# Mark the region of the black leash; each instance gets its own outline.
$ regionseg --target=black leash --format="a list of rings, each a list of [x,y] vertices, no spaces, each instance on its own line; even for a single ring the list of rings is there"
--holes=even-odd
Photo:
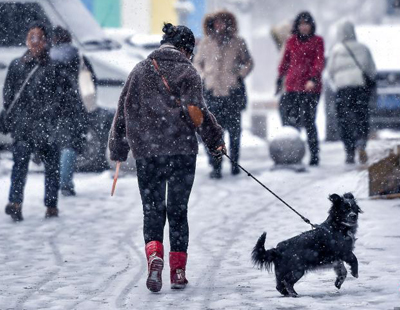
[[[298,215],[303,221],[310,225],[311,225],[312,228],[317,228],[318,226],[319,225],[312,224],[309,219],[308,219],[302,215],[297,211],[281,198],[266,186],[255,177],[249,172],[240,165],[233,160],[226,152],[222,151],[223,154],[235,165],[236,165],[242,170],[250,177],[256,181],[258,183],[265,189],[268,191],[285,205]]]

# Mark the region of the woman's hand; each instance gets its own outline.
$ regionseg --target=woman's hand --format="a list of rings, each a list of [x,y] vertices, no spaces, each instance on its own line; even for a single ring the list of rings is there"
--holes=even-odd
[[[226,149],[225,144],[224,144],[220,146],[213,151],[212,150],[211,154],[217,162],[221,161],[224,154],[226,154]]]
[[[215,150],[222,152],[223,154],[226,153],[226,147],[224,143],[223,145],[222,145]]]
[[[305,90],[307,91],[311,91],[316,87],[316,83],[310,80],[308,81],[307,82],[305,86]]]

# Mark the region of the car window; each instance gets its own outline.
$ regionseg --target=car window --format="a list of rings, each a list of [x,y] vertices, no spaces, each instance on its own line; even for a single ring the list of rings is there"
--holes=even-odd
[[[135,34],[128,38],[127,42],[128,44],[136,47],[140,47],[145,49],[152,50],[156,49],[160,46],[160,42],[163,36],[159,35],[153,35]]]
[[[12,47],[25,45],[26,36],[29,25],[35,22],[42,22],[50,27],[50,23],[44,12],[43,8],[37,3],[13,3],[0,3],[0,47]]]
[[[51,0],[50,3],[58,14],[58,18],[64,22],[66,28],[73,34],[74,39],[87,49],[110,49],[119,48],[119,44],[117,44],[111,40],[107,39],[103,31],[99,25],[79,0]]]

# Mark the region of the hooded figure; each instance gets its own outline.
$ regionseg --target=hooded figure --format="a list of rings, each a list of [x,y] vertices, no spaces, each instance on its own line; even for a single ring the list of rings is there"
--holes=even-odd
[[[375,64],[368,48],[357,41],[354,26],[351,22],[346,21],[339,24],[337,28],[337,42],[331,50],[327,67],[327,72],[333,88],[337,93],[336,107],[341,138],[344,144],[346,153],[346,163],[351,164],[355,164],[355,151],[358,147],[359,155],[359,159],[361,163],[366,163],[368,158],[366,151],[366,147],[369,130],[369,103],[371,92],[367,87],[368,79],[375,80],[376,71]]]
[[[370,78],[375,78],[376,72],[375,64],[369,49],[365,45],[358,42],[356,36],[354,26],[350,21],[341,22],[337,27],[337,34],[336,43],[333,47],[328,58],[327,71],[332,83],[334,90],[338,90],[349,87],[354,87],[365,86],[365,81],[363,77],[363,72],[367,74]],[[361,66],[363,71],[358,67],[351,54],[349,53],[348,48],[349,48]]]
[[[284,53],[278,69],[279,74],[277,82],[277,94],[282,88],[284,78],[286,89],[280,101],[280,111],[283,125],[290,125],[300,129],[303,125],[306,130],[310,153],[310,166],[317,166],[319,163],[319,146],[317,129],[315,123],[316,111],[322,87],[322,73],[324,66],[324,44],[323,39],[315,34],[316,29],[316,25],[315,21],[309,12],[300,12],[293,23],[292,35],[286,43]]]
[[[206,104],[210,110],[215,116],[219,124],[229,132],[230,140],[230,154],[233,162],[237,163],[239,159],[241,127],[241,113],[246,107],[247,99],[244,80],[253,69],[253,61],[246,44],[244,40],[237,35],[237,24],[236,19],[232,13],[224,11],[206,16],[203,26],[204,30],[204,37],[200,42],[194,62],[195,66],[199,71],[204,83]],[[210,162],[214,168],[209,177],[218,179],[222,177],[221,171],[222,167],[221,162],[215,162],[210,155]],[[240,172],[238,165],[232,164],[232,174],[235,175]]]

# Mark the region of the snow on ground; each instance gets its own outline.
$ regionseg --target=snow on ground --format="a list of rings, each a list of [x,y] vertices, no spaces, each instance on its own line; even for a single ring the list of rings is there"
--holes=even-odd
[[[250,258],[251,250],[260,234],[267,230],[266,247],[275,246],[278,242],[310,229],[297,216],[244,174],[234,177],[229,174],[229,164],[224,160],[224,179],[216,181],[208,178],[209,169],[203,148],[199,157],[196,179],[189,206],[190,240],[187,274],[190,284],[185,291],[172,291],[169,287],[168,261],[164,273],[164,286],[159,294],[151,294],[145,287],[146,265],[142,232],[142,211],[136,176],[129,175],[119,179],[115,197],[110,197],[112,172],[76,175],[77,197],[60,198],[60,219],[44,220],[43,193],[43,174],[36,168],[29,174],[24,205],[24,222],[15,224],[5,215],[0,215],[0,309],[221,309],[392,309],[400,306],[400,272],[399,268],[400,248],[400,200],[368,200],[367,172],[359,167],[349,168],[344,165],[344,152],[340,143],[322,143],[321,166],[300,174],[289,170],[270,170],[272,165],[266,143],[245,131],[243,152],[241,164],[314,223],[325,221],[330,204],[327,198],[328,194],[353,191],[365,213],[360,216],[355,253],[359,261],[359,279],[349,276],[339,292],[334,286],[335,276],[333,270],[317,271],[302,278],[296,286],[300,298],[284,298],[276,291],[274,275],[253,268]],[[10,156],[3,153],[0,170],[0,207],[6,205],[11,164]],[[370,142],[370,150],[382,146],[383,142]],[[167,240],[165,246],[168,254],[169,245]]]

